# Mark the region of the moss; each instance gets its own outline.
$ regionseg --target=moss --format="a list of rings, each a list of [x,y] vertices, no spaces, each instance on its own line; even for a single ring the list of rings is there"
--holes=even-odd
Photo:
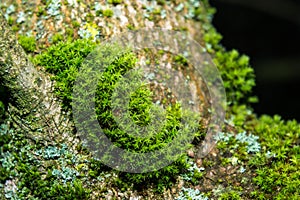
[[[58,33],[52,36],[52,43],[55,44],[63,40],[63,35],[59,33]]]
[[[102,15],[105,17],[112,17],[114,13],[113,12],[111,9],[107,9],[102,11]]]
[[[108,3],[115,5],[123,3],[122,2],[122,0],[108,0]]]
[[[96,13],[97,16],[102,16],[110,18],[111,17],[114,15],[113,10],[109,9],[104,9],[106,10],[97,10]]]
[[[177,133],[180,123],[181,116],[180,105],[175,105],[167,108],[166,114],[168,119],[160,132],[149,138],[142,139],[131,136],[126,133],[127,124],[117,124],[113,118],[112,109],[112,104],[111,100],[114,89],[121,76],[131,69],[135,67],[136,59],[133,53],[127,52],[116,58],[103,74],[99,83],[95,101],[96,107],[96,113],[101,126],[105,134],[113,141],[116,146],[136,152],[146,152],[155,150],[164,147]],[[72,88],[80,66],[84,59],[94,48],[95,44],[87,40],[78,40],[72,43],[60,43],[51,47],[44,53],[36,57],[34,61],[35,65],[43,66],[49,72],[55,75],[53,78],[56,82],[56,93],[63,101],[63,108],[70,109],[72,98]],[[144,188],[150,184],[154,184],[158,191],[162,192],[164,187],[170,187],[175,178],[186,166],[186,156],[182,155],[177,161],[172,164],[157,171],[140,174],[134,174],[118,172],[120,180],[116,184],[121,187],[125,187],[129,183],[133,183],[136,188]],[[150,121],[150,117],[148,111],[151,104],[150,95],[150,90],[142,88],[133,93],[129,105],[130,118],[137,124],[143,126],[148,125]],[[94,169],[89,175],[95,177]],[[121,85],[126,91],[126,83]],[[107,48],[107,52],[111,51],[108,46],[103,48]]]
[[[36,47],[36,42],[34,37],[30,37],[21,35],[18,40],[19,43],[27,53],[31,53],[35,51]]]
[[[284,121],[278,116],[271,117],[263,115],[257,123],[254,130],[257,135],[261,136],[261,144],[265,150],[264,154],[260,155],[259,159],[251,162],[256,169],[257,176],[253,178],[254,182],[259,186],[261,192],[259,196],[263,196],[267,198],[271,197],[281,199],[298,199],[300,195],[298,188],[300,181],[299,179],[300,175],[299,169],[300,165],[299,159],[300,151],[299,143],[300,133],[299,134],[300,126],[296,121]]]
[[[161,13],[161,9],[159,8],[155,9],[152,11],[153,16],[154,15],[160,15]]]
[[[12,31],[15,32],[19,31],[20,29],[21,28],[17,25],[13,25],[12,27]]]
[[[92,13],[87,13],[86,18],[86,22],[89,23],[93,22],[95,17],[94,16]]]
[[[12,17],[8,17],[8,23],[11,27],[12,26],[14,22],[14,18]]]
[[[56,92],[59,97],[63,100],[64,109],[65,108],[70,105],[71,101],[72,88],[74,80],[75,80],[73,76],[70,78],[66,75],[77,73],[78,69],[80,68],[81,64],[86,56],[95,48],[95,44],[88,40],[78,40],[74,42],[66,42],[68,43],[61,42],[56,45],[51,47],[47,49],[47,53],[40,55],[36,56],[33,61],[35,65],[42,66],[50,73],[56,74],[58,75],[52,78],[60,84],[55,87],[57,88]]]
[[[230,192],[223,193],[218,199],[219,200],[240,200],[242,199],[238,193],[234,191],[230,191]]]
[[[128,24],[127,27],[129,30],[135,30],[136,29],[132,24]]]
[[[18,199],[25,199],[29,198],[42,199],[67,199],[71,200],[76,199],[89,199],[90,190],[84,188],[82,182],[76,178],[73,182],[62,183],[54,176],[49,168],[44,171],[40,171],[39,167],[42,165],[42,160],[37,158],[32,152],[36,151],[38,146],[37,144],[34,145],[28,141],[22,130],[16,130],[5,124],[0,125],[0,147],[1,151],[0,160],[1,163],[0,168],[0,183],[4,184],[8,180],[16,179],[18,180],[16,184],[19,191],[13,195]],[[20,149],[20,152],[15,152],[14,148]]]
[[[37,9],[36,15],[39,17],[44,16],[48,15],[47,14],[46,10],[44,6],[38,6],[38,11]]]
[[[166,4],[166,1],[164,0],[157,0],[157,4],[162,6]]]
[[[188,62],[186,58],[182,55],[178,55],[174,56],[174,63],[175,61],[178,65],[179,64],[183,66],[187,66],[188,64]]]
[[[80,27],[80,23],[77,21],[73,21],[72,24],[74,28],[79,28]]]
[[[217,66],[220,70],[226,92],[227,97],[230,105],[235,104],[244,103],[242,102],[248,103],[256,100],[251,96],[253,86],[255,86],[254,73],[253,68],[250,67],[249,62],[249,58],[246,56],[240,56],[236,50],[234,50],[229,52],[219,51],[215,54],[215,58],[214,60]]]
[[[67,28],[66,31],[67,41],[71,41],[69,42],[74,41],[74,30],[70,28]]]

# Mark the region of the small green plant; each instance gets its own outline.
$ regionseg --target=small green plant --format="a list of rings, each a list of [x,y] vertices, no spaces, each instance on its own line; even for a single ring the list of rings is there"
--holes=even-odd
[[[20,27],[17,25],[12,25],[11,29],[12,27],[12,31],[16,32],[20,30]]]
[[[233,191],[229,191],[231,192],[226,192],[221,195],[218,199],[219,200],[241,200],[241,197],[240,196],[237,192]]]
[[[240,56],[236,50],[228,52],[220,51],[216,53],[214,60],[217,66],[220,70],[221,74],[224,84],[224,86],[227,91],[227,97],[230,104],[236,104],[240,101],[249,102],[255,102],[255,98],[251,97],[247,97],[252,93],[252,87],[255,86],[254,76],[253,69],[249,65],[249,58],[246,56]]]
[[[109,9],[104,10],[102,11],[102,15],[105,17],[112,17],[114,13],[113,14],[113,10]]]
[[[4,119],[5,113],[5,107],[4,103],[0,100],[0,122]]]
[[[72,42],[74,35],[74,30],[70,28],[67,28],[66,30],[66,34],[68,37],[68,39],[69,37]]]
[[[202,167],[197,167],[196,163],[192,162],[194,161],[190,161],[188,162],[189,166],[187,169],[187,172],[183,174],[181,174],[182,179],[186,181],[190,181],[195,185],[197,185],[203,176],[204,174],[204,172],[202,171],[206,170]]]
[[[157,0],[157,4],[162,6],[166,4],[166,1],[164,0]]]
[[[62,34],[58,33],[57,33],[53,35],[52,38],[52,43],[55,44],[63,40],[63,38],[64,38]]]
[[[132,24],[128,24],[127,27],[129,30],[135,30],[135,28]]]
[[[37,14],[38,17],[40,17],[47,14],[45,8],[42,6],[38,6],[38,10],[36,14]]]
[[[5,152],[0,155],[0,164],[1,162],[0,169],[0,183],[4,184],[6,180],[10,177],[11,172],[10,170],[4,162],[6,160],[5,156],[9,155],[6,153],[9,147],[8,144],[12,139],[12,135],[10,133],[8,126],[5,124],[1,124],[0,129],[0,151],[3,152]]]
[[[122,2],[122,0],[108,0],[108,3],[113,4],[115,5],[123,3]]]
[[[12,17],[8,17],[8,23],[11,27],[12,26],[14,22],[14,18]]]
[[[27,53],[31,53],[35,51],[36,47],[36,42],[34,37],[30,37],[21,35],[18,40],[19,43]]]
[[[186,58],[182,55],[178,55],[174,56],[174,61],[179,64],[183,66],[187,66],[188,64],[188,62]]]
[[[74,28],[79,28],[80,27],[80,23],[77,21],[73,21],[72,24]]]

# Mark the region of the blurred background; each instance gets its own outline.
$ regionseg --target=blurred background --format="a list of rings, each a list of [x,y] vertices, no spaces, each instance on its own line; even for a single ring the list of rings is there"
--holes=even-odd
[[[265,114],[273,115],[278,113],[285,119],[296,119],[300,122],[300,0],[210,0],[210,4],[217,9],[213,22],[214,25],[223,36],[222,44],[229,50],[235,49],[244,54],[250,56],[251,64],[255,71],[257,85],[254,90],[254,94],[258,96],[260,102],[253,105],[255,111],[258,115]]]

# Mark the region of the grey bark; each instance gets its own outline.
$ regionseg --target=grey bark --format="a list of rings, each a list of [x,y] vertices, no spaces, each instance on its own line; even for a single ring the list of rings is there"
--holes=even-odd
[[[18,43],[15,34],[10,29],[5,19],[1,13],[0,15],[0,79],[2,84],[9,94],[10,102],[8,106],[9,117],[13,120],[13,126],[22,130],[26,130],[27,136],[35,140],[46,141],[52,142],[51,141],[63,139],[66,136],[72,131],[72,125],[67,113],[62,112],[59,100],[54,96],[53,89],[53,83],[45,72],[36,69],[30,61],[27,55],[23,49]]]

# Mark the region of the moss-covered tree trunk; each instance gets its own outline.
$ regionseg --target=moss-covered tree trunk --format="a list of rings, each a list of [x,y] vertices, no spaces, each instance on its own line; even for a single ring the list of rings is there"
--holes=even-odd
[[[236,50],[228,51],[219,43],[222,37],[211,24],[214,9],[208,6],[208,0],[159,0],[155,1],[135,0],[97,0],[67,1],[55,0],[39,1],[1,0],[0,9],[5,14],[0,16],[0,86],[4,86],[9,97],[8,105],[9,123],[14,124],[12,129],[5,124],[0,124],[0,199],[15,197],[14,199],[173,199],[208,199],[235,199],[299,199],[299,136],[300,124],[295,121],[284,122],[277,115],[273,118],[265,115],[258,120],[247,103],[254,101],[251,91],[255,84],[253,70],[249,65],[249,57],[239,54]],[[50,44],[55,44],[59,41],[73,40],[88,36],[92,39],[103,40],[128,30],[157,27],[186,32],[210,53],[221,74],[226,92],[228,105],[226,120],[227,126],[217,135],[220,143],[203,159],[198,159],[201,169],[192,161],[190,167],[183,171],[170,167],[161,173],[139,174],[133,178],[133,174],[124,174],[105,168],[78,144],[73,133],[74,128],[69,114],[62,111],[61,102],[56,97],[52,75],[45,72],[47,65],[34,66],[30,63],[29,58],[22,48],[25,44],[32,54],[42,52],[43,55],[51,55],[53,49],[80,43],[87,45],[86,41],[81,40],[71,43],[63,43],[47,49]],[[76,49],[82,50],[81,55],[77,55],[68,48],[58,50],[64,54],[55,55],[64,59],[57,67],[71,68],[68,61],[74,57],[73,63],[78,64],[78,58],[83,59],[84,50],[76,45]],[[30,39],[21,41],[19,35],[31,35]],[[30,40],[37,43],[37,48],[25,43]],[[53,61],[52,55],[45,63]],[[30,141],[30,138],[39,142],[38,144]],[[189,156],[195,157],[192,151]],[[18,45],[17,37],[22,45]]]
[[[0,20],[0,75],[1,85],[3,85],[9,97],[9,102],[8,109],[9,115],[14,123],[14,126],[27,131],[29,137],[36,140],[40,137],[41,140],[51,141],[52,137],[56,137],[58,134],[62,136],[72,130],[72,126],[66,114],[62,112],[59,100],[54,96],[53,89],[53,83],[48,75],[41,70],[37,70],[29,60],[28,56],[23,49],[18,43],[15,35],[11,30],[2,14],[1,13]]]
[[[40,140],[47,140],[51,141],[53,137],[64,137],[69,137],[73,126],[67,114],[61,111],[61,105],[53,92],[53,83],[43,69],[36,69],[29,60],[25,52],[17,41],[16,34],[10,30],[6,20],[2,14],[0,21],[1,25],[0,41],[1,49],[0,61],[1,60],[0,76],[2,84],[6,89],[10,97],[9,112],[10,117],[14,120],[16,126],[22,129],[25,129],[32,133],[31,136],[36,139],[40,136]],[[184,17],[191,11],[196,12],[192,5],[188,10],[179,7],[184,3],[170,2],[162,5],[165,12],[165,17],[161,14],[158,15],[151,11],[152,19],[145,17],[145,10],[142,9],[142,2],[136,1],[126,1],[126,6],[121,8],[122,11],[117,18],[109,17],[100,18],[99,24],[107,24],[101,26],[102,39],[106,39],[114,36],[129,29],[129,23],[134,29],[159,27],[171,30],[184,31],[201,44],[203,44],[203,39],[201,28],[201,22],[196,20],[192,17]],[[70,13],[66,12],[64,22],[59,28],[65,29],[65,26],[75,26],[68,20]],[[51,18],[47,20],[47,24],[54,24],[54,27],[50,26],[50,34],[55,34],[55,18]],[[202,12],[205,17],[205,4],[199,4],[197,10]],[[45,38],[41,38],[39,42],[43,45],[48,42]],[[35,16],[28,20],[34,20]],[[76,20],[80,20],[81,16],[79,16]],[[48,29],[45,23],[45,30]],[[76,33],[74,37],[79,37]],[[153,8],[153,5],[148,7]]]

